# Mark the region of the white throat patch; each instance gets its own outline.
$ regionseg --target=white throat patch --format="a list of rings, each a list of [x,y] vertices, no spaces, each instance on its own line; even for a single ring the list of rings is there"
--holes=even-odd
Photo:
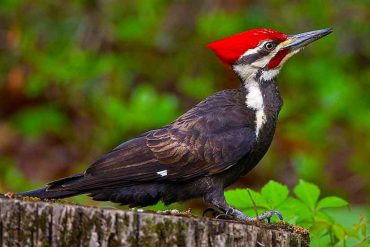
[[[258,139],[259,133],[266,121],[266,116],[264,112],[264,106],[263,97],[259,86],[257,82],[252,82],[254,83],[247,83],[246,82],[245,87],[247,91],[246,100],[246,105],[250,108],[256,111],[255,115],[256,119],[255,124],[256,122],[256,128],[255,132],[256,136],[256,139]]]
[[[276,78],[280,71],[280,68],[275,68],[277,69],[267,70],[263,70],[260,77],[260,80],[266,81],[270,81],[275,78]]]
[[[260,89],[259,84],[255,79],[255,77],[259,69],[250,65],[243,65],[241,64],[233,66],[234,71],[241,77],[244,82],[244,85],[246,89],[247,93],[245,102],[248,107],[256,111],[256,128],[255,130],[256,138],[257,140],[261,129],[266,121],[266,116],[264,112],[264,105],[262,93]],[[278,69],[273,71],[269,74],[262,74],[261,77],[263,76],[265,80],[266,79],[272,78],[279,73]]]

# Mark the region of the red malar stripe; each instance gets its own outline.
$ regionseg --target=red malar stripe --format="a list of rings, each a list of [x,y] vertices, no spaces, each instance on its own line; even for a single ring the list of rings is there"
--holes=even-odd
[[[271,69],[276,68],[281,62],[288,53],[288,50],[286,49],[279,51],[270,61],[268,64],[268,68]]]

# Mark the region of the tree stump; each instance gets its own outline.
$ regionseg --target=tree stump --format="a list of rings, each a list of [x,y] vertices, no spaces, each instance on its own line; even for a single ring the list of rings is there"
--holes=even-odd
[[[0,246],[90,246],[94,247],[103,246],[214,246],[309,246],[309,237],[308,232],[301,228],[295,228],[289,225],[281,224],[250,224],[231,221],[161,214],[91,207],[38,201],[28,201],[12,199],[0,199]]]

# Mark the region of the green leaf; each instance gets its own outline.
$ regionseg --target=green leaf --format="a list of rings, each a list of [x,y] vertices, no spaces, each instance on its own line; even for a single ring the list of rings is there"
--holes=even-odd
[[[332,226],[332,230],[335,236],[340,240],[344,240],[346,235],[345,230],[341,225],[335,224]]]
[[[315,236],[317,237],[323,234],[328,232],[330,225],[328,222],[322,221],[315,221],[312,226],[311,226],[309,230],[310,230],[310,237]]]
[[[259,193],[251,189],[247,189],[250,191],[251,196],[248,195],[248,199],[250,207],[253,207],[253,200],[256,205],[258,209],[259,208],[270,209],[270,208],[267,202],[263,196]]]
[[[262,196],[266,199],[270,208],[277,208],[281,203],[285,201],[288,196],[289,192],[287,186],[281,184],[275,181],[271,180],[262,188],[261,192]]]
[[[305,181],[301,179],[298,184],[294,189],[294,192],[296,196],[312,210],[314,210],[320,194],[320,189],[315,185],[311,183]]]
[[[354,238],[359,238],[359,232],[355,230],[357,229],[353,228],[348,227],[348,228],[345,229],[347,235]]]
[[[225,197],[227,202],[232,206],[236,208],[241,209],[248,207],[251,205],[248,194],[246,189],[236,189],[232,190],[229,190],[225,192]]]
[[[289,197],[276,209],[278,210],[283,214],[284,220],[292,224],[298,223],[301,222],[306,222],[305,226],[311,226],[313,217],[313,213],[304,203],[297,199],[290,197]]]
[[[321,211],[317,212],[316,213],[314,216],[314,222],[324,222],[329,225],[334,224],[334,220],[331,216],[324,212],[319,212]]]
[[[233,190],[230,190],[225,192],[225,197],[228,203],[232,206],[239,209],[253,209],[253,203],[251,200],[247,190],[245,189],[237,189]],[[262,195],[256,191],[250,190],[251,195],[253,200],[256,204],[257,208],[261,208],[268,209],[268,204]]]
[[[339,207],[343,207],[348,205],[348,202],[341,198],[333,196],[329,196],[331,197],[326,197],[320,200],[317,205],[317,209],[328,208]]]

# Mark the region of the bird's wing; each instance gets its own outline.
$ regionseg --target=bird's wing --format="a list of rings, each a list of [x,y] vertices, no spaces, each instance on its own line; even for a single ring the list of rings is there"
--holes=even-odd
[[[253,112],[249,112],[245,106],[236,103],[229,97],[236,96],[219,93],[208,98],[169,125],[157,130],[150,131],[139,137],[122,144],[90,166],[87,170],[83,179],[75,184],[67,185],[79,189],[84,189],[121,184],[134,184],[139,182],[168,181],[185,181],[203,175],[220,173],[235,164],[248,153],[255,142],[255,136],[252,125],[246,120],[249,113],[253,117]]]
[[[234,127],[226,126],[226,122],[231,122],[223,118],[231,115],[227,109],[221,109],[215,114],[208,114],[201,116],[194,117],[194,115],[182,121],[178,121],[168,128],[162,129],[152,132],[146,137],[148,146],[158,161],[162,164],[167,164],[167,174],[166,179],[173,181],[179,181],[191,179],[199,176],[219,173],[224,171],[233,165],[249,152],[254,142],[254,134],[251,128],[243,126]]]

